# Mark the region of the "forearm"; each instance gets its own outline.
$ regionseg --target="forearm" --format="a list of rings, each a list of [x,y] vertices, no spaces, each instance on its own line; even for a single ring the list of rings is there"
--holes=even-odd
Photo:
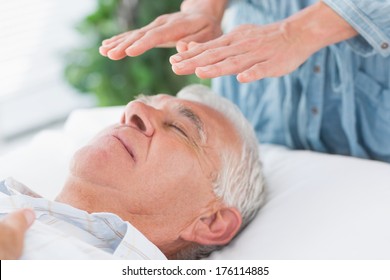
[[[358,34],[356,30],[346,21],[327,5],[321,1],[314,4],[291,16],[285,20],[284,25],[286,32],[286,36],[291,37],[295,40],[296,38],[302,43],[302,47],[306,47],[310,51],[314,53],[318,50],[329,45],[333,44],[352,38]]]
[[[219,23],[222,19],[226,5],[228,1],[229,0],[184,0],[181,5],[181,11],[188,12],[199,12],[208,14],[214,16]]]

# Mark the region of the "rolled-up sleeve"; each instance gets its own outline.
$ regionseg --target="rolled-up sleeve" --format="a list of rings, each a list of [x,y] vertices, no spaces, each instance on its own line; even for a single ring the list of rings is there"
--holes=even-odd
[[[379,54],[385,57],[390,55],[390,0],[321,0],[325,3],[346,20],[360,35],[348,40],[347,43],[358,53],[367,56],[374,54]]]

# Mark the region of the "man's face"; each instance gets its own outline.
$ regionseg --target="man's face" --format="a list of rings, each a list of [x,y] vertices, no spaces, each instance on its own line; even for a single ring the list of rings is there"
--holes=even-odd
[[[77,198],[73,205],[91,212],[112,212],[129,221],[151,238],[163,234],[172,234],[172,230],[179,231],[184,228],[196,218],[212,211],[221,205],[212,191],[212,183],[221,167],[220,152],[227,147],[236,152],[239,148],[239,139],[231,124],[218,112],[202,104],[183,100],[167,95],[158,95],[131,102],[127,105],[121,121],[103,131],[88,145],[81,149],[75,154],[71,167],[71,173],[67,186],[59,198],[71,195]],[[157,233],[156,228],[161,229]]]

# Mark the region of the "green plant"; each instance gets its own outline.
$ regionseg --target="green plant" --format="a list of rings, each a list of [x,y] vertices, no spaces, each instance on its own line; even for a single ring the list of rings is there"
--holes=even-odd
[[[70,84],[82,92],[95,94],[100,106],[124,105],[140,93],[146,94],[165,93],[174,94],[184,86],[196,82],[201,82],[196,76],[177,76],[172,71],[168,60],[171,55],[175,53],[175,49],[161,48],[153,49],[138,57],[130,58],[114,61],[100,55],[98,51],[101,41],[114,35],[146,25],[159,15],[177,11],[182,1],[178,0],[163,1],[141,0],[99,0],[95,11],[78,24],[77,28],[84,38],[84,47],[69,51],[66,56],[65,77]]]

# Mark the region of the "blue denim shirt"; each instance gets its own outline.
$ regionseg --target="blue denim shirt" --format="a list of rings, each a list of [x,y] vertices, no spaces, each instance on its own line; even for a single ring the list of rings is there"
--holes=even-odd
[[[246,84],[237,83],[235,76],[225,76],[213,80],[213,89],[237,104],[254,126],[260,142],[280,144],[296,149],[308,149],[322,152],[356,156],[390,162],[390,0],[322,0],[353,26],[361,34],[351,39],[325,48],[317,52],[294,72],[280,78],[269,78]],[[265,24],[283,19],[307,6],[317,2],[316,0],[237,0],[231,2],[224,19],[225,29],[229,31],[238,25],[246,23]]]

